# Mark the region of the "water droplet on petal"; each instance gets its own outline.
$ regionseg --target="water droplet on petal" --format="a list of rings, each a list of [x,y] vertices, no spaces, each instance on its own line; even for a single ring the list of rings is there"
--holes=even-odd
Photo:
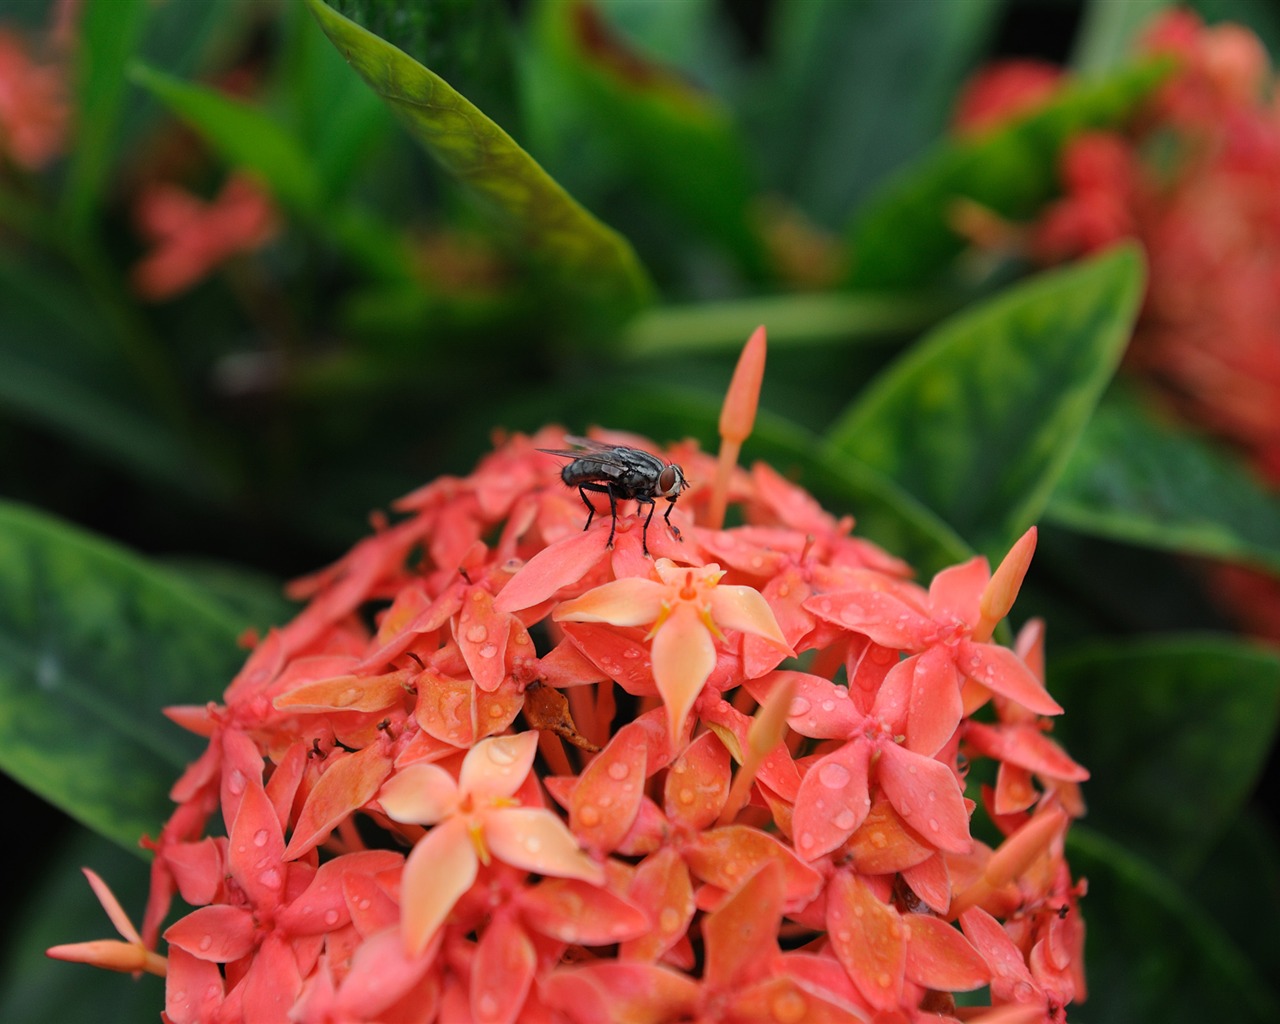
[[[810,701],[802,696],[795,696],[791,701],[789,707],[789,716],[796,717],[805,714],[811,707]]]
[[[324,915],[325,924],[331,927],[337,924],[341,916],[337,910],[330,908]]]
[[[872,845],[878,849],[882,849],[886,848],[888,844],[888,840],[885,834],[881,831],[873,831],[869,837]]]
[[[233,769],[228,777],[227,784],[228,790],[234,795],[241,795],[244,791],[246,783],[246,778],[242,772],[238,769]]]
[[[496,645],[492,643],[485,643],[478,651],[479,655],[484,658],[493,658],[497,653],[498,649]]]
[[[578,816],[581,823],[584,827],[592,828],[598,825],[601,819],[601,813],[595,806],[585,806],[580,811]]]
[[[852,829],[856,820],[854,813],[847,808],[840,811],[833,820],[833,822],[837,828],[843,831],[848,831]]]
[[[865,912],[864,908],[860,905],[856,905],[853,909],[854,916],[860,918],[864,916]]]
[[[880,972],[876,978],[877,983],[883,988],[889,988],[892,983],[892,978],[888,972]]]
[[[202,936],[198,944],[198,947],[202,952],[211,949],[214,940],[212,934],[207,933]]]
[[[680,913],[674,907],[665,907],[660,913],[658,922],[660,931],[666,933],[672,933],[676,931],[680,928],[682,921]]]
[[[807,831],[800,836],[800,846],[806,849],[810,848],[814,845],[815,840],[812,834]]]
[[[283,878],[281,872],[276,868],[271,868],[262,872],[259,876],[259,881],[265,888],[272,889],[277,889],[281,887],[283,883]]]
[[[477,1001],[476,1008],[479,1013],[486,1018],[494,1016],[497,1012],[499,1005],[497,997],[491,992],[484,992]]]
[[[269,839],[269,832],[265,829],[261,829],[254,833],[253,839],[254,845],[261,848],[265,846]]]
[[[929,829],[933,832],[939,831],[939,823],[936,818],[928,818],[928,825]]]
[[[512,765],[516,758],[516,750],[514,744],[508,739],[499,738],[487,744],[486,749],[489,760],[496,766],[503,767]]]
[[[683,804],[688,805],[693,803],[696,795],[693,789],[689,787],[684,787],[678,791],[677,796],[678,801]]]
[[[478,644],[486,640],[488,636],[488,631],[486,626],[477,622],[468,627],[465,633],[465,637],[469,642]]]
[[[542,843],[539,837],[530,835],[526,836],[522,839],[522,845],[527,852],[532,853],[538,853],[542,848]]]
[[[831,789],[843,789],[851,780],[851,774],[845,766],[836,762],[829,762],[818,768],[818,779],[821,784]]]
[[[629,775],[629,766],[622,762],[616,761],[608,765],[607,772],[610,777],[616,781],[622,781]]]
[[[771,1005],[771,1011],[775,1020],[782,1024],[797,1024],[807,1016],[808,1008],[806,1000],[799,992],[792,990],[783,993],[774,998]]]

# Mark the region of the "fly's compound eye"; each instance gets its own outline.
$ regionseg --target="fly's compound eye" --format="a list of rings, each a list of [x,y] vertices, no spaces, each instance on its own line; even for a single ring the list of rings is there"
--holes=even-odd
[[[686,485],[682,470],[677,465],[668,465],[661,472],[658,479],[658,493],[662,496],[672,497],[677,496]]]

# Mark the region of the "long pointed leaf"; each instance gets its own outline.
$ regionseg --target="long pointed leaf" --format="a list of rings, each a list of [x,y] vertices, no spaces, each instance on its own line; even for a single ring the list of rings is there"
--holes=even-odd
[[[163,706],[215,699],[244,658],[236,643],[239,620],[197,592],[129,553],[70,526],[19,505],[0,502],[0,769],[91,828],[130,849],[144,832],[154,833],[172,808],[166,792],[184,765],[199,752],[199,743],[162,718]]]
[[[1042,276],[943,323],[870,386],[830,431],[829,440],[838,448],[882,472],[943,517],[979,550],[997,556],[1040,515],[1088,418],[1111,377],[1128,340],[1142,290],[1142,262],[1136,249],[1124,247],[1094,260]]]
[[[332,10],[320,0],[306,1],[332,42],[370,86],[401,117],[411,132],[450,174],[493,209],[535,258],[558,272],[564,280],[583,290],[638,306],[649,298],[650,284],[629,243],[581,207],[501,128],[438,76],[395,47]]]
[[[1228,637],[1180,637],[1089,649],[1051,663],[1049,686],[1070,713],[1055,725],[1058,738],[1092,773],[1094,781],[1085,787],[1091,824],[1164,868],[1174,879],[1187,880],[1237,813],[1263,770],[1280,721],[1280,655]]]
[[[1048,505],[1046,517],[1073,530],[1114,540],[1218,558],[1260,563],[1280,573],[1280,499],[1226,453],[1172,423],[1162,421],[1133,394],[1116,392],[1103,398]]]

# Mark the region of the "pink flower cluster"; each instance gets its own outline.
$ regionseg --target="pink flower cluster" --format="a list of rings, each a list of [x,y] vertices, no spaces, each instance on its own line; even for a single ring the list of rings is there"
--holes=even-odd
[[[178,808],[155,843],[151,897],[140,935],[95,877],[94,884],[126,941],[61,946],[50,953],[124,970],[167,971],[166,1022],[466,1022],[552,1024],[907,1021],[1063,1022],[1067,1003],[1083,997],[1083,925],[1062,844],[1087,774],[1045,734],[1060,708],[1042,686],[1041,627],[1029,624],[1011,650],[991,638],[1013,602],[1035,545],[1029,532],[993,574],[981,557],[940,572],[927,588],[909,580],[910,570],[767,466],[725,467],[687,441],[664,452],[691,480],[667,527],[657,516],[642,550],[643,520],[624,503],[611,549],[607,511],[583,531],[585,508],[544,449],[564,446],[560,429],[503,439],[469,476],[441,478],[397,502],[398,522],[384,523],[337,563],[294,588],[310,602],[293,621],[262,639],[218,706],[171,709],[172,718],[209,738],[208,749],[172,789]],[[651,448],[637,437],[600,432],[601,441]],[[165,929],[174,893],[189,907]],[[724,506],[740,524],[723,529],[713,521]],[[970,829],[978,800],[986,842]],[[755,408],[739,394],[726,409]],[[163,933],[168,957],[150,952]]]

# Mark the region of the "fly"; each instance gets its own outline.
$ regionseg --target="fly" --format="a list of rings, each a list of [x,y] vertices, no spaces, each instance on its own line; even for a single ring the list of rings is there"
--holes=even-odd
[[[597,511],[587,492],[606,494],[609,499],[612,519],[608,547],[612,548],[616,529],[618,500],[634,500],[639,505],[649,504],[649,509],[642,535],[642,549],[647,557],[647,531],[654,514],[657,498],[665,496],[669,504],[663,517],[675,538],[680,540],[680,531],[669,519],[680,492],[689,486],[680,466],[667,463],[646,451],[618,445],[610,445],[588,439],[570,436],[565,439],[573,448],[563,450],[538,449],[545,453],[572,460],[560,472],[566,486],[576,487],[589,513],[584,529],[588,529]]]

